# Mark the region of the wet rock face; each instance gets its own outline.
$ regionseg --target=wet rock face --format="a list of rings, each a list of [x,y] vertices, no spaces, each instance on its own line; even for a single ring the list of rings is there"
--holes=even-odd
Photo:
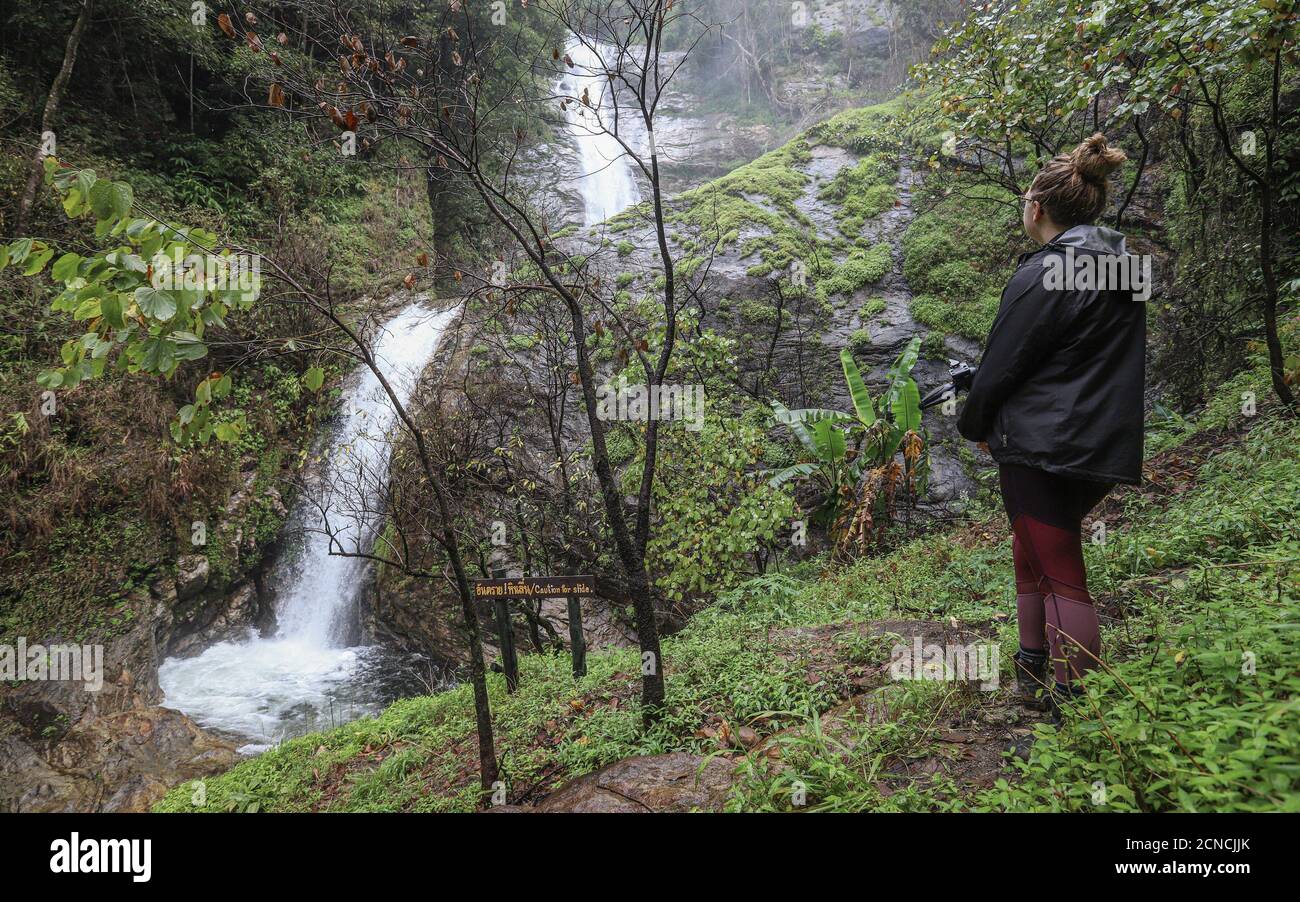
[[[240,638],[247,634],[262,611],[260,595],[254,582],[246,582],[238,585],[216,600],[187,607],[179,612],[175,621],[178,635],[168,643],[166,657],[188,657],[217,642]]]
[[[239,638],[267,612],[258,588],[258,569],[248,563],[262,558],[254,536],[236,528],[223,551],[234,577],[219,578],[208,555],[196,552],[177,557],[175,572],[136,590],[129,598],[131,628],[107,639],[88,638],[84,644],[102,644],[102,686],[91,691],[84,681],[34,680],[0,685],[0,811],[144,811],[177,783],[226,770],[239,758],[233,746],[202,730],[187,715],[165,708],[156,668],[166,656],[195,654],[214,642]],[[226,506],[226,521],[239,524],[251,504],[257,503],[251,473]],[[284,512],[280,495],[271,489],[271,509]],[[40,642],[46,646],[68,641],[48,636]]]
[[[738,340],[738,364],[743,378],[760,397],[777,397],[789,406],[853,409],[838,357],[840,350],[850,346],[874,399],[881,396],[889,368],[913,336],[930,339],[930,330],[911,315],[912,290],[903,274],[902,236],[914,217],[912,193],[918,177],[904,165],[897,174],[894,205],[864,221],[852,237],[862,245],[888,245],[889,265],[882,277],[854,289],[821,298],[810,292],[801,298],[782,297],[777,281],[791,278],[787,271],[752,274],[760,253],[742,253],[748,241],[760,241],[769,233],[748,224],[704,265],[700,296],[705,298],[703,324]],[[840,173],[857,165],[861,157],[846,148],[814,144],[805,159],[794,167],[809,178],[794,205],[809,233],[827,239],[842,235],[836,204],[820,194]],[[958,455],[962,440],[956,431],[956,417],[933,407],[922,420],[931,440],[931,475],[924,506],[944,509],[974,492],[975,484]],[[955,336],[938,336],[940,349],[924,349],[912,373],[922,395],[948,382],[948,359],[973,363],[980,353],[977,343]],[[609,263],[613,272],[625,268],[643,272],[653,267],[656,241],[648,227],[638,223],[616,235],[635,249],[629,256]],[[690,256],[674,238],[670,240],[679,263]],[[762,308],[768,318],[756,321],[749,311]],[[749,201],[771,209],[764,197],[752,196]],[[833,264],[842,264],[848,251],[835,252]],[[650,287],[637,281],[632,291]]]
[[[89,718],[80,723],[42,757],[31,747],[13,739],[0,742],[0,757],[17,757],[24,785],[11,788],[5,778],[11,775],[0,770],[0,799],[10,810],[22,812],[81,811],[147,811],[168,789],[184,781],[214,774],[233,766],[238,756],[233,746],[205,733],[182,713],[154,706]]]
[[[156,672],[158,656],[154,633],[156,623],[144,615],[132,630],[105,643],[102,654],[102,687],[92,691],[84,681],[24,681],[0,690],[0,811],[146,811],[171,785],[228,769],[238,757],[234,747],[204,732],[184,714],[162,707]],[[136,599],[142,612],[151,610],[162,601],[153,595]],[[164,615],[157,624],[171,623]]]

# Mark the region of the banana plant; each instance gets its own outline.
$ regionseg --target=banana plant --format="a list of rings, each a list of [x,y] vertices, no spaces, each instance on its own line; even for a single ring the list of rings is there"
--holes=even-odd
[[[882,402],[882,412],[887,410],[888,416],[877,417],[860,371],[849,350],[843,348],[840,353],[841,364],[852,401],[866,438],[866,448],[877,465],[892,459],[907,433],[918,431],[921,423],[920,393],[910,374],[918,358],[921,341],[920,336],[914,336],[886,373],[889,380]]]
[[[775,487],[793,479],[810,479],[822,490],[812,512],[813,524],[826,528],[837,523],[846,505],[852,505],[856,489],[864,473],[892,461],[906,437],[921,427],[920,393],[910,374],[918,358],[921,340],[918,335],[911,340],[887,372],[889,381],[878,409],[848,348],[841,351],[840,360],[854,411],[850,413],[822,408],[788,409],[779,402],[772,403],[776,422],[788,426],[802,447],[801,461],[771,473],[770,482]],[[909,473],[914,463],[914,455],[906,454],[904,464]]]

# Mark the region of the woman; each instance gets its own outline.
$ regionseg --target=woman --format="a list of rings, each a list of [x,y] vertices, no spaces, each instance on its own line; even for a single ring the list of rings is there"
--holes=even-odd
[[[1086,586],[1081,530],[1083,518],[1116,483],[1139,483],[1142,462],[1145,310],[1114,263],[1128,259],[1122,234],[1093,224],[1107,205],[1107,175],[1127,159],[1099,133],[1043,167],[1024,196],[1023,227],[1042,248],[1022,256],[1005,291],[959,421],[961,435],[986,447],[998,463],[1002,497],[1012,528],[1020,649],[1015,657],[1018,689],[1025,704],[1059,714],[1059,705],[1077,691],[1080,677],[1098,664],[1100,645],[1098,618]],[[1053,681],[1047,682],[1050,659]]]

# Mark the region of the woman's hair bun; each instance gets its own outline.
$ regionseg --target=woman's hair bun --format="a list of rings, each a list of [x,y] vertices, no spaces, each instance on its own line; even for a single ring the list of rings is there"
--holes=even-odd
[[[1070,155],[1070,161],[1073,167],[1085,180],[1102,185],[1109,174],[1123,164],[1128,158],[1122,150],[1109,147],[1107,139],[1102,133],[1096,133],[1082,142]]]

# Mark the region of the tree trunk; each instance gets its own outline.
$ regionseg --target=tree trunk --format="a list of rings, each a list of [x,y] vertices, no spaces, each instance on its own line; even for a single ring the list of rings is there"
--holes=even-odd
[[[1297,401],[1285,380],[1285,373],[1283,351],[1279,336],[1277,322],[1278,287],[1272,259],[1274,204],[1273,192],[1271,186],[1262,190],[1261,205],[1260,245],[1259,256],[1265,291],[1262,301],[1262,311],[1266,342],[1269,356],[1271,380],[1275,392],[1286,407],[1295,413]]]
[[[1297,408],[1296,400],[1285,380],[1283,352],[1278,332],[1276,313],[1279,293],[1276,274],[1273,267],[1273,223],[1277,189],[1277,183],[1274,168],[1274,142],[1279,138],[1280,92],[1282,58],[1280,48],[1274,55],[1270,113],[1270,130],[1266,139],[1266,154],[1264,178],[1261,183],[1260,261],[1265,290],[1262,306],[1272,385],[1280,400],[1294,414]]]
[[[31,162],[27,181],[20,199],[16,223],[15,234],[23,234],[26,230],[29,216],[42,179],[44,134],[51,131],[73,68],[81,39],[88,25],[93,9],[95,0],[83,0],[82,7],[67,40],[63,62],[51,86],[43,112],[40,126],[41,134],[36,151]]]

